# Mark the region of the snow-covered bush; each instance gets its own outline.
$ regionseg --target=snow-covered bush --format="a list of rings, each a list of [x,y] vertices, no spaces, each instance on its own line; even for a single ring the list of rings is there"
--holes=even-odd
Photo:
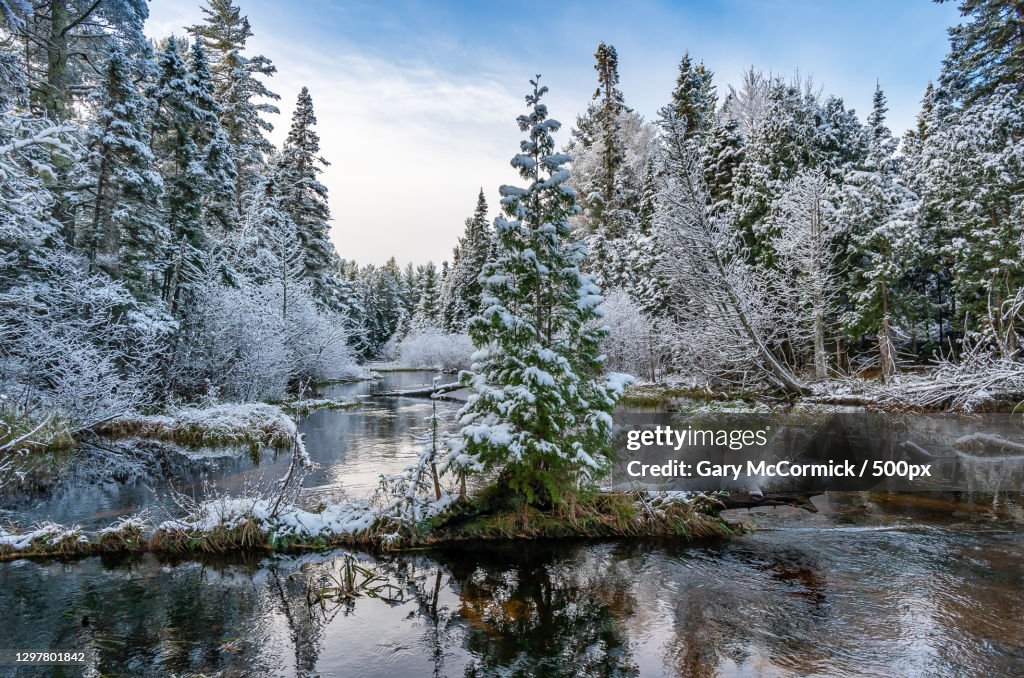
[[[198,289],[188,308],[169,371],[171,385],[181,396],[190,397],[205,393],[213,396],[242,401],[281,398],[286,392],[291,372],[291,361],[277,316],[268,312],[264,301],[249,289],[210,284]]]
[[[43,249],[39,254],[28,259],[26,282],[0,293],[0,345],[4,346],[0,366],[0,391],[13,401],[13,409],[29,420],[52,414],[67,422],[74,431],[131,411],[148,401],[156,365],[175,326],[171,320],[140,307],[123,285],[100,274],[88,274],[84,261],[69,252]]]
[[[263,285],[258,291],[258,297],[264,299],[268,308],[286,308],[283,317],[279,317],[285,346],[290,360],[290,376],[293,383],[311,382],[350,377],[360,374],[355,355],[350,345],[348,323],[341,314],[319,308],[307,288],[303,286],[289,290],[287,305],[281,303],[282,291],[278,285]]]
[[[291,385],[307,384],[312,381],[351,376],[359,371],[348,341],[348,331],[343,318],[318,308],[306,289],[300,286],[289,289],[287,296],[278,284],[251,285],[243,281],[236,288],[211,282],[198,289],[190,306],[177,344],[170,371],[174,389],[187,398],[202,394],[242,401],[282,398]]]
[[[453,334],[445,333],[435,327],[426,327],[413,330],[401,343],[399,349],[399,360],[403,365],[427,369],[437,369],[452,371],[468,368],[471,362],[470,358],[475,349],[469,336],[465,334]]]
[[[596,324],[606,326],[610,332],[602,341],[602,349],[606,357],[606,368],[612,371],[628,373],[654,382],[662,372],[669,349],[656,321],[644,313],[638,304],[625,291],[615,290],[606,297],[603,305],[604,315]]]

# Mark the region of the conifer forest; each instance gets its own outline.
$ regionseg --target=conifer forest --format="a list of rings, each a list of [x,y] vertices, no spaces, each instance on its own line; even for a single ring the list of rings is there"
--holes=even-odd
[[[1019,415],[1024,401],[1024,1],[936,0],[921,11],[957,7],[944,58],[921,90],[912,127],[896,130],[883,78],[861,73],[875,87],[869,110],[856,110],[806,63],[783,74],[752,65],[728,80],[680,41],[673,84],[655,115],[640,114],[623,64],[634,57],[606,40],[592,46],[591,96],[565,110],[543,56],[512,85],[520,98],[501,133],[519,132],[504,156],[518,181],[465,194],[465,222],[445,261],[351,258],[332,208],[356,197],[328,189],[324,171],[361,172],[357,157],[327,157],[320,135],[342,121],[318,116],[316,88],[281,91],[277,66],[250,44],[275,26],[251,24],[243,0],[201,0],[201,21],[157,37],[147,22],[155,0],[0,0],[0,559],[70,557],[67,582],[52,585],[76,606],[37,627],[0,629],[0,673],[9,648],[90,649],[91,675],[373,675],[384,670],[360,654],[379,640],[351,626],[353,610],[371,610],[403,627],[417,649],[395,654],[402,675],[1021,675],[1021,451]],[[972,477],[1003,483],[968,511],[962,495],[881,495],[786,491],[658,492],[623,482],[616,436],[629,416],[853,412],[871,416],[933,417],[954,431],[957,463],[985,466]],[[892,612],[841,608],[856,571],[876,573],[886,596],[924,590],[917,602],[957,595],[948,629],[932,619],[902,617],[913,644],[882,641],[865,619]],[[875,533],[828,532],[809,556],[805,532],[757,532],[727,511],[767,504]],[[45,577],[0,561],[0,610],[22,610]],[[627,544],[664,537],[726,539],[725,552]],[[142,601],[110,579],[162,567]],[[208,564],[219,574],[198,584],[184,565],[160,565],[168,555]],[[176,609],[198,591],[232,599],[223,609]],[[476,540],[492,543],[481,551],[393,552]],[[1007,428],[978,432],[967,419],[991,415]],[[230,559],[252,551],[279,552],[273,564]],[[109,601],[75,597],[89,587],[112,587]],[[916,443],[903,443],[914,462],[938,458]],[[940,626],[953,651],[924,647]],[[997,444],[1007,471],[975,448]],[[92,629],[134,641],[109,648]],[[559,546],[557,537],[623,540]],[[642,631],[651,604],[670,611]],[[643,578],[670,582],[656,591],[637,588]],[[935,526],[934,513],[958,517]]]

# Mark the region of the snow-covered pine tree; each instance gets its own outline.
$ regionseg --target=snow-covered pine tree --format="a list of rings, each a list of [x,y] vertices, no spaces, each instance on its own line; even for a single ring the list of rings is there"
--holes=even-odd
[[[484,268],[484,312],[470,322],[469,332],[478,350],[473,368],[461,377],[472,392],[461,414],[462,431],[450,442],[453,466],[460,469],[498,470],[500,487],[511,504],[520,501],[546,507],[564,502],[581,484],[606,469],[611,429],[611,413],[623,385],[619,375],[605,383],[600,380],[603,363],[598,346],[604,332],[591,328],[590,320],[599,316],[600,292],[592,277],[580,272],[586,246],[567,242],[571,230],[567,219],[578,211],[575,192],[567,186],[569,156],[557,152],[552,134],[560,128],[541,100],[548,88],[539,85],[539,75],[526,99],[529,111],[517,119],[520,129],[528,134],[511,162],[528,184],[524,188],[501,186],[503,216],[494,221],[499,244],[497,258]]]
[[[209,231],[232,232],[238,215],[236,197],[237,170],[232,157],[229,139],[220,122],[221,107],[214,97],[214,89],[204,48],[199,40],[192,44],[189,66],[189,73],[197,115],[193,136],[200,151],[200,159],[205,176],[202,204],[202,221]]]
[[[361,269],[358,282],[360,307],[363,311],[361,330],[364,340],[361,350],[365,358],[378,358],[388,341],[395,333],[403,316],[401,296],[401,273],[395,260],[392,258],[382,266],[368,265]]]
[[[925,214],[938,216],[944,255],[952,264],[955,313],[950,313],[970,339],[981,339],[1001,346],[1004,353],[1012,354],[1019,344],[1017,337],[1024,328],[1020,310],[1014,311],[1012,301],[1024,284],[1024,267],[1021,263],[1018,247],[1024,228],[1024,109],[1015,87],[1006,85],[962,108],[947,102],[940,106],[939,121],[929,133],[924,153],[927,169],[923,200]]]
[[[444,328],[447,332],[460,333],[465,331],[468,320],[479,313],[481,306],[482,285],[479,280],[483,268],[489,258],[492,246],[492,238],[487,218],[487,202],[481,188],[473,215],[465,220],[465,231],[458,244],[458,256],[453,261],[441,303]]]
[[[737,229],[744,239],[752,258],[771,266],[773,259],[771,244],[778,234],[774,224],[767,218],[772,203],[779,196],[784,185],[803,169],[821,169],[827,173],[835,172],[848,162],[861,159],[863,154],[857,145],[861,135],[860,126],[852,112],[845,108],[841,99],[829,98],[823,104],[812,80],[797,78],[788,83],[776,78],[769,85],[764,111],[748,138],[732,182]],[[730,112],[737,104],[733,99],[729,104]]]
[[[906,310],[903,305],[905,298],[900,288],[913,262],[919,242],[916,232],[916,196],[900,182],[899,162],[894,155],[898,144],[885,124],[886,98],[878,85],[873,98],[873,108],[867,122],[868,154],[863,162],[855,164],[845,172],[842,202],[851,248],[849,279],[852,308],[844,322],[855,337],[865,334],[876,335],[882,375],[888,383],[897,373],[896,325],[903,324]]]
[[[588,241],[589,255],[587,265],[605,286],[626,286],[627,263],[623,254],[629,246],[620,240],[631,234],[637,227],[639,207],[647,157],[630,158],[629,141],[638,142],[642,147],[643,119],[626,105],[619,86],[618,57],[615,47],[601,42],[595,53],[595,69],[598,75],[598,86],[585,114],[579,117],[567,150],[574,156],[574,174],[573,185],[580,197],[582,213],[575,221]],[[643,152],[633,155],[643,156]]]
[[[332,273],[331,263],[334,249],[329,236],[330,213],[326,187],[318,179],[328,162],[319,155],[320,148],[312,99],[307,88],[303,87],[298,96],[290,130],[276,163],[275,172],[282,191],[282,206],[295,222],[305,253],[305,276],[315,297],[330,308],[336,304],[339,296]]]
[[[74,117],[76,104],[87,98],[102,76],[95,65],[103,63],[107,51],[115,44],[126,54],[133,55],[144,50],[146,43],[143,25],[149,14],[146,0],[122,0],[118,2],[98,2],[94,0],[46,0],[37,2],[7,2],[0,4],[0,19],[5,19],[22,46],[20,50],[30,90],[32,109],[57,122]]]
[[[972,344],[979,339],[995,347],[1005,358],[1016,354],[1022,338],[1024,310],[1018,301],[1024,282],[1024,268],[1013,244],[1021,241],[1024,218],[1024,36],[1024,5],[1018,0],[961,0],[960,12],[970,20],[950,30],[951,49],[943,63],[939,89],[935,92],[934,111],[923,152],[925,172],[922,206],[924,219],[935,219],[945,256],[952,265],[952,291],[949,315]]]
[[[705,138],[702,153],[705,170],[705,179],[709,190],[712,206],[718,209],[727,208],[731,203],[733,196],[733,182],[743,158],[744,143],[740,130],[740,124],[726,108],[721,116],[716,116]]]
[[[116,43],[111,49],[104,71],[104,78],[94,96],[96,113],[86,133],[90,201],[78,241],[93,264],[115,278],[123,278],[135,298],[144,299],[157,293],[162,270],[161,255],[168,235],[160,219],[159,202],[162,191],[162,178],[155,168],[154,156],[150,149],[148,104],[133,84],[128,59]]]
[[[215,96],[221,108],[220,119],[229,141],[232,157],[238,172],[237,193],[239,200],[265,170],[267,161],[274,151],[273,145],[265,136],[274,128],[263,115],[279,113],[278,107],[269,102],[281,99],[278,95],[268,89],[261,78],[272,77],[277,68],[263,55],[245,56],[246,42],[253,35],[248,19],[231,0],[209,0],[204,8],[205,22],[188,29],[207,49],[211,56],[211,68],[215,89]]]
[[[419,302],[413,317],[413,328],[422,329],[428,327],[441,327],[442,315],[441,282],[434,262],[430,262],[421,266],[418,278],[419,288],[418,292]]]
[[[148,3],[144,0],[123,0],[116,2],[101,2],[94,0],[47,0],[24,2],[3,2],[0,19],[4,24],[4,33],[0,40],[8,44],[17,44],[24,84],[28,87],[30,112],[56,123],[74,120],[102,77],[102,70],[109,48],[116,43],[128,56],[143,53],[148,47],[142,26],[148,15]],[[73,247],[76,234],[77,198],[72,191],[53,191],[54,202],[50,212],[59,223],[66,244]],[[65,187],[82,185],[81,164],[54,164],[55,184]]]
[[[157,58],[157,77],[149,96],[154,101],[153,146],[165,186],[164,220],[170,233],[170,241],[165,243],[164,268],[161,293],[173,312],[177,307],[180,288],[191,268],[200,267],[207,247],[207,236],[202,221],[202,196],[206,177],[201,164],[201,151],[194,138],[195,128],[207,115],[197,107],[194,83],[182,56],[178,39],[171,35]]]
[[[706,68],[702,62],[695,64],[687,51],[681,59],[675,87],[669,104],[678,120],[685,120],[687,136],[692,139],[701,139],[710,129],[714,121],[717,98],[712,72]]]
[[[999,87],[1007,86],[1014,90],[1018,98],[1024,96],[1024,4],[1019,0],[958,0],[962,17],[970,17],[969,21],[949,29],[950,49],[944,61],[940,82],[944,88],[958,92],[968,106],[981,98],[994,94]],[[945,3],[951,0],[937,0]]]
[[[920,197],[916,218],[918,239],[918,255],[907,277],[909,297],[908,304],[908,319],[913,353],[920,358],[930,358],[949,349],[949,335],[952,325],[950,316],[952,280],[952,262],[945,252],[943,237],[945,218],[928,199],[928,181],[932,174],[927,165],[926,151],[929,147],[933,127],[936,123],[936,89],[930,81],[924,92],[914,127],[905,132],[900,149],[902,158],[900,182]]]
[[[403,308],[404,314],[408,320],[412,318],[419,303],[420,295],[419,279],[417,269],[412,262],[408,262],[402,272],[401,291]]]

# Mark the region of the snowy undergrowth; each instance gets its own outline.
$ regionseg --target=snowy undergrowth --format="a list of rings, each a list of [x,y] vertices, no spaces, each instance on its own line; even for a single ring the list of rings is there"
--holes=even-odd
[[[120,417],[100,427],[99,432],[112,435],[153,438],[185,444],[200,445],[262,444],[277,447],[291,446],[296,439],[297,429],[294,421],[279,406],[260,403],[229,403],[202,407],[185,407],[174,409],[165,415],[132,415]]]
[[[446,371],[455,371],[468,368],[471,363],[471,357],[475,350],[472,342],[468,335],[462,334],[445,333],[435,328],[427,328],[411,332],[402,342],[399,348],[399,363],[404,366],[423,369],[438,369]]]
[[[431,520],[448,512],[457,500],[456,494],[446,493],[438,500],[421,497],[414,512],[410,513],[403,497],[384,499],[378,495],[369,499],[332,503],[312,512],[293,504],[278,504],[273,497],[221,497],[200,502],[184,517],[152,524],[145,514],[126,516],[91,535],[77,527],[44,522],[23,533],[0,529],[0,558],[148,550],[164,552],[217,552],[239,549],[327,548],[331,546],[361,544],[386,548],[472,537],[499,538],[522,536],[532,529],[536,536],[552,537],[577,535],[616,536],[671,534],[694,537],[728,533],[730,528],[713,515],[717,502],[715,495],[683,492],[597,493],[596,494],[591,506],[577,506],[574,513],[554,515],[520,512],[485,517],[486,526],[470,525],[454,531],[442,529],[435,535],[423,529]],[[603,520],[596,520],[593,511],[609,502],[619,510],[604,512]]]

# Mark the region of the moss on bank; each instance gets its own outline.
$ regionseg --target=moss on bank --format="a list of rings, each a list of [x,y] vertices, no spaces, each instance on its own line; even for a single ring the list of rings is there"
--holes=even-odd
[[[616,492],[598,493],[545,512],[529,505],[488,511],[479,499],[457,501],[447,511],[419,524],[397,531],[394,522],[383,518],[362,531],[301,537],[274,533],[263,521],[251,518],[205,530],[165,525],[153,529],[147,537],[139,520],[125,520],[90,537],[76,527],[46,526],[26,535],[19,547],[0,539],[0,559],[83,556],[101,553],[126,553],[146,551],[165,554],[188,555],[240,552],[322,550],[340,547],[357,547],[376,550],[397,550],[470,541],[493,541],[580,538],[602,539],[659,537],[689,540],[710,537],[729,537],[744,532],[743,525],[730,523],[716,514],[722,505],[712,496],[700,495],[684,500]]]

